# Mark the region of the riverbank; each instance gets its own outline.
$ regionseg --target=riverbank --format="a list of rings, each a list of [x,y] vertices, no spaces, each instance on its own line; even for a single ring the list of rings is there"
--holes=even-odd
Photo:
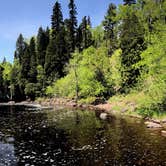
[[[36,103],[46,107],[50,106],[54,107],[55,106],[60,105],[64,107],[73,108],[83,109],[94,110],[99,110],[99,111],[107,113],[109,116],[109,114],[113,114],[123,116],[127,116],[140,119],[144,119],[147,127],[148,128],[161,130],[161,131],[161,132],[166,133],[165,131],[162,131],[162,130],[166,130],[166,117],[161,117],[159,116],[158,118],[150,117],[145,117],[138,114],[136,110],[136,104],[131,102],[126,103],[122,105],[122,103],[118,102],[113,102],[111,103],[108,101],[104,103],[96,104],[89,104],[77,103],[75,102],[77,101],[66,98],[40,98],[36,100]]]
[[[162,117],[157,118],[151,117],[144,117],[140,115],[136,112],[136,104],[131,102],[125,103],[125,105],[123,101],[123,104],[119,102],[113,102],[111,103],[108,101],[104,103],[96,104],[88,104],[78,103],[74,100],[66,98],[39,98],[35,101],[26,101],[18,103],[13,102],[13,101],[6,103],[0,103],[1,106],[9,105],[20,106],[25,106],[33,108],[37,110],[48,109],[54,108],[58,106],[60,106],[75,109],[81,109],[85,110],[85,109],[94,111],[97,110],[105,113],[109,116],[110,114],[123,116],[127,116],[132,118],[143,119],[147,128],[160,130],[159,131],[166,136],[166,118]]]

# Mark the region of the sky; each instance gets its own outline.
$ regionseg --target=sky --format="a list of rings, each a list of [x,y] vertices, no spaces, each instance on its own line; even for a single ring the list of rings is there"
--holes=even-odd
[[[1,0],[0,11],[0,62],[2,61],[5,56],[7,60],[8,61],[12,62],[15,48],[15,44],[19,34],[22,33],[25,38],[29,38],[34,35],[36,35],[40,26],[45,27],[50,26],[52,10],[53,6],[56,1],[57,0]],[[96,26],[100,24],[103,19],[106,12],[109,4],[111,3],[118,4],[122,3],[123,0],[75,0],[75,1],[77,8],[78,15],[77,16],[79,22],[81,21],[82,17],[86,15],[91,17],[92,26]],[[68,6],[69,0],[58,0],[61,4],[62,9],[64,18],[68,18]]]

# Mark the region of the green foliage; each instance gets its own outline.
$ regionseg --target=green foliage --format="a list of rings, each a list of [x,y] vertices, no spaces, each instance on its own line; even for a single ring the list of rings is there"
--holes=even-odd
[[[53,85],[52,89],[48,88],[49,93],[52,90],[55,95],[74,97],[76,96],[76,85],[78,82],[78,90],[79,98],[98,97],[103,96],[104,93],[107,93],[107,91],[110,91],[109,86],[109,79],[108,75],[112,73],[109,71],[110,63],[109,58],[107,54],[107,49],[104,47],[97,49],[97,50],[93,47],[89,47],[89,48],[85,50],[82,54],[78,53],[73,54],[73,59],[70,60],[69,69],[69,74],[65,77],[59,80]]]
[[[122,26],[121,27],[120,46],[122,50],[122,57],[123,73],[122,71],[123,79],[123,90],[127,92],[127,90],[135,85],[140,74],[140,69],[138,68],[134,68],[133,65],[134,65],[141,60],[140,54],[146,47],[145,43],[144,42],[144,29],[141,24],[137,16],[134,12],[132,7],[128,7],[127,5],[126,9],[127,9],[124,17],[123,18]]]
[[[37,89],[37,87],[35,83],[27,83],[25,87],[25,96],[26,94],[27,98],[31,98],[29,99],[34,100],[36,95]]]
[[[165,39],[166,37],[163,31],[159,34],[161,35],[159,39],[158,35],[154,35],[153,38],[153,43],[141,54],[142,58],[142,62],[141,60],[137,65],[144,65],[146,70],[142,71],[141,80],[142,78],[142,88],[148,97],[150,101],[149,100],[150,109],[157,109],[164,110],[166,98],[166,77],[165,72],[166,66],[166,62],[165,51],[166,53],[165,47],[166,43]]]
[[[123,82],[122,81],[122,77],[121,72],[123,68],[121,64],[121,58],[122,50],[120,49],[116,50],[115,50],[113,54],[110,58],[110,67],[111,75],[106,76],[108,77],[107,80],[110,81],[110,85],[114,86],[113,87],[114,92],[117,93],[119,92],[122,87]]]
[[[101,46],[103,42],[104,38],[104,31],[102,25],[98,26],[92,29],[92,39],[94,42],[94,44],[93,44],[95,48],[97,48]]]

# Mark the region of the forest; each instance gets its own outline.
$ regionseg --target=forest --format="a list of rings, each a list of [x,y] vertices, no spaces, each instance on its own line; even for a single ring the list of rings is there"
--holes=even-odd
[[[36,100],[42,98],[59,97],[73,99],[77,100],[82,103],[93,103],[106,101],[113,102],[131,102],[135,104],[138,112],[143,115],[152,116],[154,112],[164,112],[166,107],[166,1],[162,0],[124,0],[124,4],[116,6],[113,2],[109,5],[102,22],[97,27],[93,27],[90,16],[84,16],[79,24],[77,17],[77,8],[74,0],[70,0],[68,6],[69,18],[63,18],[61,5],[57,0],[53,7],[51,17],[51,27],[44,28],[40,26],[37,34],[28,39],[21,34],[18,37],[15,50],[13,63],[7,62],[5,58],[0,64],[0,102],[32,100]]]

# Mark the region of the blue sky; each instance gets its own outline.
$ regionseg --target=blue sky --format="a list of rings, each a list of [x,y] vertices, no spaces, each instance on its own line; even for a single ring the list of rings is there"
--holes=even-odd
[[[37,34],[38,29],[40,26],[47,27],[45,26],[50,26],[50,20],[52,12],[52,8],[55,2],[55,0],[3,0],[1,1],[0,10],[0,62],[5,56],[8,61],[12,61],[15,48],[16,39],[21,32],[25,38],[28,38],[32,36]],[[105,14],[109,4],[110,2],[117,4],[122,3],[123,0],[75,0],[75,2],[77,6],[78,16],[77,16],[79,21],[81,20],[83,16],[88,15],[91,17],[92,25],[95,26],[100,24]],[[60,4],[61,3],[64,16],[64,18],[68,18],[68,6],[69,0],[59,0]]]

